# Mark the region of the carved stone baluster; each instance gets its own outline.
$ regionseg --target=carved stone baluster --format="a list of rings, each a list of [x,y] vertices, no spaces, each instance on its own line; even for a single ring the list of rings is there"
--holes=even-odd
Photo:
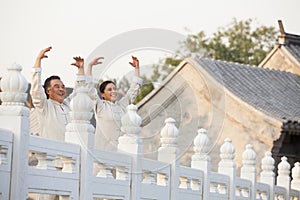
[[[251,181],[251,185],[252,189],[251,198],[256,196],[256,181],[257,183],[256,176],[257,176],[256,171],[256,153],[253,148],[253,145],[249,144],[246,145],[246,150],[243,152],[242,157],[242,161],[243,165],[241,169],[241,178]]]
[[[285,156],[281,158],[281,162],[278,164],[278,168],[277,185],[280,186],[281,186],[285,188],[287,192],[286,195],[287,196],[283,198],[286,199],[290,198],[289,197],[291,184],[290,181],[290,165],[287,161],[287,156],[286,158]]]
[[[121,130],[124,135],[118,138],[118,151],[124,153],[129,154],[133,160],[131,172],[131,182],[132,186],[131,189],[132,199],[140,199],[140,193],[139,193],[141,185],[142,175],[142,141],[139,137],[141,130],[141,122],[142,122],[141,118],[137,113],[137,106],[132,104],[127,106],[127,110],[126,114],[121,117]]]
[[[194,155],[192,155],[191,168],[199,169],[203,171],[204,180],[203,181],[203,198],[209,198],[209,190],[210,190],[209,186],[211,170],[211,165],[209,153],[211,147],[211,143],[207,135],[207,130],[202,128],[198,130],[198,133],[194,140]]]
[[[220,152],[221,161],[219,162],[218,171],[219,173],[227,175],[230,177],[230,188],[235,188],[236,170],[236,165],[234,161],[235,155],[235,148],[232,143],[232,141],[230,138],[226,138],[223,145],[220,148]],[[231,189],[230,190],[230,195],[229,193],[230,199],[234,199],[235,197],[235,191]]]
[[[70,103],[71,113],[70,111],[71,123],[66,125],[65,141],[71,143],[76,144],[81,146],[80,153],[80,160],[74,160],[74,166],[80,166],[80,196],[77,198],[78,194],[72,194],[74,199],[92,199],[93,197],[92,187],[90,187],[92,181],[91,177],[93,176],[93,169],[94,159],[93,155],[94,147],[94,136],[95,130],[93,126],[90,122],[93,115],[93,103],[88,94],[89,89],[86,85],[82,85],[77,88],[74,96]],[[81,162],[79,163],[75,162]]]
[[[298,162],[297,161],[294,165],[294,167],[292,169],[292,177],[291,188],[294,189],[299,190],[300,192],[300,163]]]
[[[275,161],[272,157],[272,156],[271,152],[266,152],[265,155],[266,156],[262,159],[261,164],[262,171],[260,174],[260,182],[267,184],[270,186],[270,194],[269,192],[270,199],[276,198],[274,196],[275,178],[275,174],[273,170],[274,170],[275,166],[274,167]]]
[[[15,64],[7,68],[6,74],[3,74],[1,81],[1,87],[0,98],[2,102],[0,106],[0,127],[7,130],[11,131],[13,134],[13,142],[11,170],[14,172],[11,177],[10,181],[12,186],[10,190],[10,199],[26,199],[28,192],[28,180],[27,176],[28,166],[29,138],[29,116],[30,110],[25,105],[28,96],[26,92],[28,87],[28,83],[24,76],[21,73],[22,69],[21,65]]]
[[[124,168],[126,167],[121,167],[119,166],[117,167],[116,168],[116,179],[121,180],[128,180],[129,178],[128,173],[128,169]]]
[[[172,179],[170,188],[177,188],[180,184],[178,170],[177,170],[179,166],[179,161],[178,157],[179,151],[177,143],[178,137],[178,130],[175,124],[176,121],[172,118],[167,118],[165,121],[165,125],[161,130],[161,147],[159,147],[158,152],[158,160],[163,162],[170,163],[171,165],[171,181]],[[179,190],[173,190],[173,192],[171,192],[171,199],[175,199],[178,195],[176,192]]]

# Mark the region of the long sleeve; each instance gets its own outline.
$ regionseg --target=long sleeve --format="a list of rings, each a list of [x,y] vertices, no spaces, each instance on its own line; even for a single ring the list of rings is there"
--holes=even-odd
[[[129,89],[126,94],[119,102],[122,106],[123,108],[132,103],[136,98],[140,91],[141,87],[143,83],[143,80],[141,78],[134,76]]]
[[[32,77],[32,81],[31,86],[30,93],[32,97],[33,105],[38,108],[42,109],[45,105],[46,101],[46,95],[42,86],[41,79],[41,68],[33,68]]]
[[[86,80],[88,88],[89,92],[88,90],[88,95],[89,95],[94,104],[94,109],[96,113],[101,111],[103,109],[103,105],[104,105],[103,101],[99,96],[97,90],[94,86],[92,79],[92,76],[86,76]]]

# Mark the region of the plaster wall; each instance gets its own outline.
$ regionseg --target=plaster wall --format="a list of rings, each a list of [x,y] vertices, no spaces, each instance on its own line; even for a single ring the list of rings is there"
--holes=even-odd
[[[281,48],[279,48],[268,60],[262,67],[271,69],[275,69],[283,71],[290,72],[294,74],[300,75],[300,68],[296,66],[296,64],[286,55],[285,51]],[[292,59],[294,59],[293,57]]]
[[[219,148],[223,143],[225,138],[230,137],[236,149],[236,160],[238,169],[242,164],[242,154],[245,149],[246,144],[253,144],[254,148],[257,153],[257,160],[261,160],[265,152],[271,150],[274,141],[279,137],[281,125],[281,122],[267,115],[247,104],[232,94],[215,81],[199,67],[195,67],[188,63],[179,69],[173,77],[165,83],[163,88],[158,91],[139,107],[139,114],[143,119],[148,118],[147,123],[143,123],[144,151],[145,156],[155,158],[157,149],[160,145],[159,136],[159,132],[163,125],[164,120],[168,117],[174,118],[179,131],[178,143],[180,151],[179,158],[183,165],[190,166],[190,156],[193,152],[193,140],[196,135],[199,128],[204,128],[208,130],[208,135],[212,144],[210,155],[211,157],[213,171],[217,170],[217,165],[220,160],[219,153]]]

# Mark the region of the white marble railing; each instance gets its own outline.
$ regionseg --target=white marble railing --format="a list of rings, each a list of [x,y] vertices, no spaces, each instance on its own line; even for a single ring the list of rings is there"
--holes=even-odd
[[[93,193],[93,197],[100,198],[112,198],[116,199],[119,198],[130,199],[130,191],[131,171],[132,161],[130,156],[126,155],[121,155],[115,152],[106,152],[98,150],[94,150],[94,152],[92,152],[94,164],[93,165],[93,174],[91,188],[91,192]]]
[[[9,199],[10,180],[12,157],[12,149],[13,135],[11,132],[1,129],[0,130],[0,177],[1,182],[0,187],[0,199]]]
[[[80,172],[79,168],[80,164],[80,147],[74,144],[57,141],[50,140],[43,138],[35,136],[31,136],[29,143],[29,155],[30,155],[28,172],[27,176],[28,180],[28,193],[43,193],[61,196],[72,199],[78,199],[79,182],[80,178],[79,176]]]
[[[142,182],[140,185],[141,197],[139,198],[148,199],[155,199],[159,200],[169,199],[170,184],[171,174],[171,168],[170,164],[165,163],[153,160],[151,160],[143,158],[142,160],[141,158],[141,172],[140,176],[141,175]],[[138,173],[139,175],[139,171],[135,172],[132,173]]]
[[[71,123],[67,124],[65,141],[56,141],[29,135],[29,111],[24,104],[24,93],[27,83],[21,75],[21,68],[18,64],[9,69],[9,74],[1,80],[1,90],[0,97],[3,103],[0,108],[0,199],[25,199],[29,196],[38,199],[54,199],[56,195],[60,199],[82,199],[86,200],[121,199],[127,200],[148,199],[164,200],[169,199],[204,199],[220,200],[224,199],[253,200],[271,200],[276,199],[299,200],[300,180],[300,164],[296,162],[292,169],[284,156],[278,166],[278,176],[275,178],[274,167],[274,160],[270,152],[266,152],[265,156],[260,162],[256,160],[256,154],[251,143],[247,145],[242,153],[243,164],[239,178],[236,174],[235,155],[235,148],[230,138],[226,138],[220,149],[220,159],[217,172],[211,172],[209,152],[211,143],[205,129],[199,129],[194,141],[194,154],[191,158],[191,167],[181,166],[178,161],[179,153],[177,145],[178,130],[175,125],[175,120],[171,118],[166,119],[165,125],[161,130],[161,146],[158,150],[158,160],[150,160],[142,157],[142,141],[139,135],[141,128],[141,119],[136,112],[136,106],[132,105],[128,106],[128,111],[122,118],[122,130],[124,134],[119,139],[118,152],[107,152],[94,149],[94,128],[90,123],[93,108],[92,103],[87,94],[88,90],[83,86],[78,89],[77,94],[72,101]],[[257,163],[261,163],[262,172],[258,175],[256,168]]]
[[[203,177],[203,172],[197,169],[195,169],[183,166],[179,166],[175,169],[178,171],[179,184],[178,199],[187,199],[191,200],[202,199],[202,195]]]
[[[256,186],[255,196],[256,200],[265,200],[270,199],[270,186],[266,184],[262,183],[257,183]]]
[[[239,200],[250,200],[251,198],[251,193],[252,189],[251,186],[251,181],[239,178],[237,178],[236,181],[236,199]]]
[[[209,179],[210,179],[209,183],[210,187],[209,194],[209,199],[221,199],[219,200],[225,199],[229,199],[230,180],[228,176],[221,174],[215,173],[211,173]]]

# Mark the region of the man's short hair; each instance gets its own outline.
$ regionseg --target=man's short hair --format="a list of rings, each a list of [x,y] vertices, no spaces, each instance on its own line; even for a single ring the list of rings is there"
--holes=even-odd
[[[43,85],[45,93],[47,97],[48,100],[49,96],[47,93],[47,89],[50,88],[50,84],[51,80],[61,80],[59,76],[54,75],[49,77],[45,80],[44,85],[44,87]]]

